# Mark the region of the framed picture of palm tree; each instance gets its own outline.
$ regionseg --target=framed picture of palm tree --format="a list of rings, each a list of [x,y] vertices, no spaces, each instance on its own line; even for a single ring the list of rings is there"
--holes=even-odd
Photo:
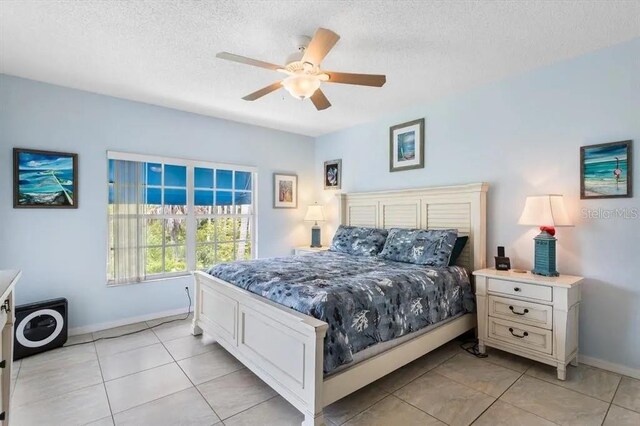
[[[78,158],[77,154],[58,152],[14,148],[13,152],[14,160],[14,208],[78,208]]]
[[[297,188],[297,175],[289,174],[274,173],[273,177],[274,179],[274,197],[273,208],[297,208],[298,189]]]
[[[396,125],[390,128],[390,165],[389,163],[390,172],[402,171],[406,170],[424,168],[424,146],[425,118],[416,120]]]

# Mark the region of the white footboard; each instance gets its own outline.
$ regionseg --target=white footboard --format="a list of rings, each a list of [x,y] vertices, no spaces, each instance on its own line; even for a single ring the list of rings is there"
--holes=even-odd
[[[195,272],[195,310],[193,324],[193,334],[200,334],[203,330],[216,338],[222,346],[305,415],[304,426],[323,424],[322,412],[323,402],[323,342],[328,324],[267,300],[202,272]]]

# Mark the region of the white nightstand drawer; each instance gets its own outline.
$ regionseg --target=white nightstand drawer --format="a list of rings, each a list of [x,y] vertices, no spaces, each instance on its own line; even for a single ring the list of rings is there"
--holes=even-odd
[[[518,346],[531,350],[551,355],[552,353],[552,331],[495,318],[489,317],[489,338],[500,340]]]
[[[503,319],[517,321],[523,323],[552,330],[552,314],[553,310],[551,306],[529,302],[490,295],[488,298],[489,302],[489,316],[498,317]]]
[[[491,292],[501,293],[515,296],[551,302],[552,300],[552,288],[548,286],[529,284],[519,282],[488,278],[488,291]]]

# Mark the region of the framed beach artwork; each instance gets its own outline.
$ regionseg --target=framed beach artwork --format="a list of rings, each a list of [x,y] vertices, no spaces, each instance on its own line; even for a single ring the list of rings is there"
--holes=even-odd
[[[581,187],[581,199],[622,198],[632,197],[632,140],[622,141],[580,147]]]
[[[297,175],[280,174],[274,173],[274,201],[273,208],[297,208]]]
[[[392,126],[390,129],[390,172],[400,171],[413,169],[424,168],[424,142],[425,120],[424,118]]]
[[[78,158],[77,154],[14,148],[13,152],[14,160],[14,208],[78,208]]]
[[[341,189],[342,169],[342,163],[341,159],[338,160],[324,161],[324,189]]]

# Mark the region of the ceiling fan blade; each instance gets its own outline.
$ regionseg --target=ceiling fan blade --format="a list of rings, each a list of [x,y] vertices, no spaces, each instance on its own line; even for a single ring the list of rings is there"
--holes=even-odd
[[[279,69],[281,69],[285,67],[274,64],[242,56],[233,54],[226,52],[220,52],[215,56],[218,58],[224,59],[245,64],[277,71]]]
[[[270,85],[256,91],[242,98],[244,100],[249,101],[253,101],[258,99],[282,87],[281,80]]]
[[[317,110],[323,110],[328,108],[332,105],[331,104],[321,90],[322,89],[317,89],[314,93],[310,98]]]
[[[382,87],[386,82],[386,75],[358,74],[336,72],[324,71],[329,77],[328,83],[336,83],[358,85],[377,87]]]
[[[330,30],[319,27],[306,49],[301,62],[309,62],[318,67],[324,58],[337,42],[340,38],[340,36]]]

